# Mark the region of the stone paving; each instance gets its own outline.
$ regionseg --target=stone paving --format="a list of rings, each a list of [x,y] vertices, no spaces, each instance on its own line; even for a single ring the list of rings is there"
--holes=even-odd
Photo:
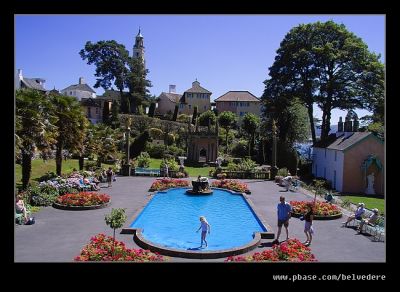
[[[104,216],[110,213],[112,208],[125,208],[128,219],[125,226],[130,226],[133,215],[144,207],[150,193],[148,189],[155,178],[145,177],[118,177],[111,188],[102,185],[101,191],[110,195],[112,201],[110,205],[103,209],[80,211],[71,211],[56,209],[52,207],[45,207],[35,214],[36,224],[28,226],[20,225],[15,225],[14,244],[14,262],[73,262],[73,258],[79,254],[81,249],[87,244],[92,236],[101,233],[112,236],[112,229],[105,224]],[[311,247],[312,252],[319,262],[386,262],[386,242],[375,242],[371,240],[370,236],[357,234],[353,228],[343,228],[341,223],[347,216],[334,220],[322,221],[314,220],[315,233]],[[254,205],[257,213],[269,224],[276,234],[276,206],[279,202],[279,196],[284,195],[287,201],[294,200],[313,200],[313,196],[302,190],[295,192],[287,192],[272,181],[256,180],[241,180],[249,185],[252,194],[247,195]],[[304,222],[296,218],[291,218],[289,228],[289,238],[297,238],[303,242],[306,238],[304,232]],[[117,230],[116,239],[124,242],[130,248],[138,248],[130,234],[120,234]],[[203,260],[176,258],[170,258],[170,262],[223,262],[226,258]],[[250,254],[271,248],[271,239],[263,239],[258,247],[243,255]],[[285,232],[282,228],[281,241],[286,237]]]

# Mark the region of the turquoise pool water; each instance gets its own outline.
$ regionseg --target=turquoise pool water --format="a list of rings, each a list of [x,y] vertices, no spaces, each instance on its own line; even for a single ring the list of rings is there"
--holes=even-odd
[[[256,216],[242,195],[232,193],[222,190],[214,190],[213,194],[209,195],[190,195],[186,194],[187,188],[178,188],[164,192],[160,192],[155,195],[130,226],[132,228],[142,228],[142,234],[145,239],[157,244],[170,248],[186,250],[216,250],[227,249],[241,246],[250,242],[253,238],[254,232],[263,232],[267,231]],[[196,231],[200,226],[199,216],[205,216],[211,227],[211,233],[207,235],[208,247],[200,248],[201,240],[201,230],[197,234]]]

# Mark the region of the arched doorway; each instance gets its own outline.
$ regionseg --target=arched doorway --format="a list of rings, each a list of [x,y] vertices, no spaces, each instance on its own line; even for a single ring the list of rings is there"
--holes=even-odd
[[[205,148],[201,148],[200,152],[199,153],[199,162],[206,162],[207,160],[207,150]]]

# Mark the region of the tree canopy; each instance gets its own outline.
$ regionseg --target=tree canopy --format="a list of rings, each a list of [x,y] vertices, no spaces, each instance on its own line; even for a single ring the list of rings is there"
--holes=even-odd
[[[336,108],[344,110],[359,108],[369,109],[377,113],[382,113],[384,97],[384,66],[379,60],[380,56],[369,51],[367,46],[359,37],[348,31],[343,24],[337,24],[331,20],[324,23],[319,22],[308,24],[302,24],[290,30],[281,43],[269,74],[270,78],[264,82],[266,86],[263,96],[263,100],[283,97],[290,99],[297,97],[307,108],[310,122],[313,141],[316,141],[313,116],[313,106],[315,102],[322,111],[321,139],[326,139],[330,129],[331,110]]]

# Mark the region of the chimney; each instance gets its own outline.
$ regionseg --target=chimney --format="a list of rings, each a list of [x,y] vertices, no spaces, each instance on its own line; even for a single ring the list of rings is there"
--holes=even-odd
[[[176,85],[169,85],[169,93],[176,93]]]
[[[357,116],[355,116],[353,122],[353,132],[358,132],[359,126],[359,122]]]
[[[79,84],[85,84],[85,81],[83,77],[80,77],[79,80]]]
[[[343,132],[343,124],[342,117],[339,117],[338,128],[338,132]]]
[[[17,69],[17,72],[19,80],[23,80],[22,69]]]
[[[344,127],[344,132],[352,132],[353,128],[352,126],[352,122],[349,117],[347,117],[345,118]]]

